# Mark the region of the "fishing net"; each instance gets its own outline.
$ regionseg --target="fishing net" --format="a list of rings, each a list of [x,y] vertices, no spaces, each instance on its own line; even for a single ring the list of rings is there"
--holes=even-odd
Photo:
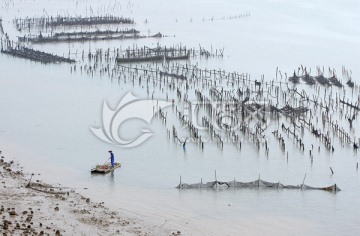
[[[279,182],[275,183],[270,182],[259,179],[254,181],[248,182],[244,182],[232,181],[228,182],[216,181],[204,183],[203,182],[191,184],[184,183],[180,183],[177,187],[179,189],[203,189],[201,188],[208,189],[217,189],[238,188],[261,188],[284,189],[292,189],[315,190],[321,190],[334,192],[341,191],[336,184],[326,187],[314,187],[303,184],[299,185],[285,185]]]

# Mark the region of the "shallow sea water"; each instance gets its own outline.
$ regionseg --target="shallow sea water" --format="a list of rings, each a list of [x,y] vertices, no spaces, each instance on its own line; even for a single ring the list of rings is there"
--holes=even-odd
[[[129,91],[143,98],[148,96],[143,88],[111,80],[105,76],[70,73],[70,65],[45,65],[0,54],[0,142],[0,147],[6,156],[15,158],[30,172],[41,172],[41,178],[49,182],[73,187],[95,199],[141,220],[179,229],[186,235],[353,235],[360,230],[360,221],[357,216],[360,209],[360,181],[356,166],[358,155],[350,147],[343,147],[334,136],[335,153],[325,151],[324,145],[307,132],[304,138],[307,151],[312,143],[316,150],[319,145],[321,152],[315,152],[312,164],[308,152],[300,153],[290,138],[285,138],[289,159],[288,163],[275,138],[269,136],[270,153],[268,158],[251,143],[244,143],[241,152],[228,143],[222,151],[213,144],[206,144],[203,152],[195,144],[188,143],[185,151],[178,145],[167,139],[166,128],[156,118],[149,127],[155,135],[139,147],[126,149],[107,144],[96,138],[90,131],[90,126],[101,126],[102,103],[106,100],[111,107],[116,107],[120,99]],[[145,39],[121,41],[39,45],[32,47],[61,55],[77,51],[121,46],[125,48],[134,44],[151,46],[180,44],[198,48],[199,44],[206,48],[225,48],[225,57],[221,59],[213,58],[195,61],[200,68],[219,69],[251,74],[252,78],[258,78],[262,75],[269,81],[275,78],[276,67],[289,74],[301,64],[315,71],[316,66],[334,67],[340,76],[342,65],[352,70],[353,79],[357,84],[359,75],[358,60],[360,52],[360,29],[355,27],[360,20],[358,1],[334,1],[330,3],[322,1],[179,1],[112,1],[99,3],[95,1],[37,1],[3,1],[1,11],[4,29],[13,39],[20,34],[14,30],[11,22],[14,17],[53,14],[95,14],[107,13],[133,17],[137,23],[136,28],[147,34],[161,33],[176,36],[159,39]],[[306,184],[313,186],[327,186],[335,183],[343,190],[336,194],[319,191],[247,189],[243,190],[177,190],[180,175],[183,182],[191,183],[213,181],[215,169],[219,180],[253,181],[259,177],[268,181],[289,184],[301,184],[306,173]],[[110,148],[123,166],[112,174],[101,176],[91,176],[89,171],[93,165],[106,160]],[[250,13],[250,17],[235,19],[220,19],[241,14]],[[281,123],[272,121],[268,130],[278,130]],[[298,87],[310,93],[316,90],[303,84]],[[357,96],[352,98],[350,89],[344,87],[347,97],[355,101]],[[359,138],[358,119],[352,131]],[[156,90],[155,97],[164,99],[165,93]],[[129,125],[123,132],[131,134],[134,130]],[[343,93],[342,89],[331,87],[333,93]],[[184,137],[188,134],[183,130],[179,133]],[[336,172],[331,175],[329,166]]]

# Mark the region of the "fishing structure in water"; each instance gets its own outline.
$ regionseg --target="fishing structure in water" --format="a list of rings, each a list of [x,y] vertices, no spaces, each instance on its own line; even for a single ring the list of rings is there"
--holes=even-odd
[[[190,54],[194,55],[196,53],[192,49],[188,49],[185,47],[180,46],[176,47],[171,47],[169,48],[159,46],[155,48],[144,47],[140,48],[132,48],[134,49],[129,48],[125,50],[125,52],[120,55],[117,55],[116,62],[119,63],[140,62],[153,61],[159,61],[168,60],[166,61],[175,60],[186,60],[190,59]]]
[[[37,35],[33,36],[18,36],[18,42],[38,44],[50,43],[71,42],[76,42],[104,40],[116,40],[129,39],[146,38],[146,36],[139,35],[140,32],[132,28],[127,30],[103,30],[89,31],[85,31],[75,32],[77,31],[69,32],[62,32],[51,35],[44,36],[41,32]]]
[[[13,42],[9,40],[1,40],[1,53],[7,54],[12,56],[39,62],[45,63],[63,63],[61,62],[70,63],[75,63],[74,59],[67,58],[44,52],[43,51],[35,50]]]
[[[180,175],[180,183],[176,188],[181,190],[190,189],[211,189],[215,190],[236,189],[245,189],[249,188],[264,189],[276,189],[278,190],[283,189],[290,190],[294,189],[303,190],[321,190],[336,193],[342,190],[335,184],[330,186],[324,187],[313,187],[305,184],[306,174],[303,180],[302,184],[296,185],[285,185],[279,182],[271,182],[265,181],[259,178],[256,180],[248,182],[242,182],[234,180],[230,181],[217,181],[216,170],[215,172],[215,181],[208,182],[204,183],[202,178],[199,183],[189,184],[183,183]]]
[[[351,131],[356,123],[360,102],[359,87],[351,78],[352,72],[343,66],[341,75],[352,92],[351,100],[345,96],[345,89],[335,70],[329,67],[327,78],[325,74],[325,69],[318,66],[315,75],[311,75],[311,69],[300,65],[290,77],[276,68],[275,78],[265,80],[265,76],[255,77],[247,73],[225,71],[221,68],[217,69],[201,68],[193,61],[200,58],[215,59],[224,58],[224,49],[207,50],[199,45],[199,49],[179,45],[150,47],[134,45],[125,49],[119,48],[98,49],[73,53],[69,52],[69,58],[64,58],[34,50],[6,39],[2,43],[2,52],[24,58],[46,62],[65,62],[74,63],[75,59],[69,59],[72,54],[79,62],[71,67],[71,72],[78,72],[91,76],[107,77],[121,86],[125,84],[134,88],[141,88],[147,95],[148,99],[164,99],[173,103],[171,111],[159,109],[156,116],[166,128],[167,137],[185,150],[186,144],[190,142],[202,150],[213,144],[220,150],[234,146],[240,153],[246,140],[258,153],[262,152],[264,157],[271,158],[269,143],[277,143],[287,162],[289,162],[289,146],[297,148],[302,154],[309,153],[312,167],[314,159],[314,145],[307,140],[309,136],[319,141],[318,151],[323,144],[327,152],[334,153],[336,141],[341,144],[339,148],[349,148],[358,149],[360,141]],[[138,30],[133,29],[59,32],[50,35],[24,36],[18,37],[19,43],[43,43],[75,41],[120,39],[140,37]],[[135,24],[132,19],[107,16],[105,17],[56,17],[15,19],[14,23],[17,29],[21,31],[35,27],[48,29],[63,26],[110,24]],[[218,182],[200,183],[201,188],[223,185],[229,187],[256,187],[314,189],[339,191],[336,185],[323,188],[315,188],[305,185],[290,186],[264,181],[260,179],[249,183],[235,182]],[[193,188],[200,184],[191,185],[179,183],[181,188]],[[160,32],[151,37],[164,37]],[[346,123],[341,120],[349,121],[349,127],[345,127]],[[334,114],[340,115],[336,121]],[[306,93],[302,86],[307,86]]]
[[[109,25],[114,24],[118,25],[123,24],[135,24],[134,20],[130,18],[121,17],[110,15],[89,17],[85,17],[77,16],[79,17],[62,16],[58,15],[58,16],[37,17],[15,18],[13,21],[15,28],[19,31],[30,30],[34,28],[44,29],[57,27],[62,26],[85,26],[90,25],[88,26],[99,25]]]

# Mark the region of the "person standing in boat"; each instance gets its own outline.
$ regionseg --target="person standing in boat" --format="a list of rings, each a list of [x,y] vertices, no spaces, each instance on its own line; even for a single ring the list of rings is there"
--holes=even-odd
[[[111,150],[107,152],[111,153],[110,154],[110,159],[112,168],[114,168],[114,155],[112,151]]]

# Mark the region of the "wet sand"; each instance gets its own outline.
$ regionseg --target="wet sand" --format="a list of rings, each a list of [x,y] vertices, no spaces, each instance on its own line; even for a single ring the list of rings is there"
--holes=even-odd
[[[167,229],[160,225],[156,225],[144,224],[137,219],[125,216],[120,212],[114,211],[106,207],[103,202],[94,202],[90,199],[78,193],[73,189],[60,186],[52,186],[36,179],[41,174],[27,174],[19,164],[2,156],[0,160],[0,232],[4,235],[181,235],[181,231]]]

